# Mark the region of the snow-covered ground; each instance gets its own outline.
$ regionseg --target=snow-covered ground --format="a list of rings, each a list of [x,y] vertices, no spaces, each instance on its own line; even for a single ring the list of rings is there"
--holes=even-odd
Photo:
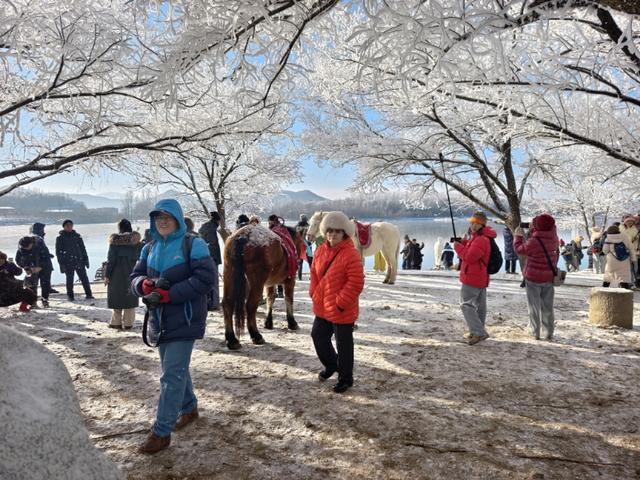
[[[636,478],[640,473],[640,361],[640,295],[636,293],[635,330],[599,329],[587,323],[589,286],[599,285],[598,277],[583,273],[569,275],[568,285],[556,289],[557,330],[553,342],[535,341],[528,335],[525,294],[515,276],[496,275],[489,290],[488,341],[471,347],[464,343],[462,316],[458,306],[459,283],[453,272],[414,272],[400,275],[395,286],[382,285],[382,276],[368,272],[356,337],[356,385],[343,396],[331,392],[332,382],[318,383],[316,375],[320,368],[309,336],[312,319],[306,279],[297,285],[296,316],[302,330],[287,332],[281,300],[277,302],[276,330],[262,332],[268,344],[255,347],[245,335],[241,351],[229,352],[224,345],[221,314],[211,314],[206,339],[197,343],[191,366],[202,419],[173,436],[171,448],[152,457],[134,453],[152,420],[158,395],[158,353],[142,344],[139,333],[142,308],[134,332],[120,332],[106,328],[109,317],[104,289],[96,286],[97,301],[70,303],[54,295],[51,308],[20,315],[15,307],[0,310],[0,321],[39,340],[62,359],[71,374],[92,441],[132,479],[327,479],[421,479]]]

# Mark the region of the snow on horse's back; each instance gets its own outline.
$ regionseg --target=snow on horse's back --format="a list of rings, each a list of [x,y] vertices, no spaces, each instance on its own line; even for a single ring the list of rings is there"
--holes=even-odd
[[[361,248],[356,234],[352,239],[358,249],[363,257],[372,256],[380,250],[387,264],[387,270],[383,283],[394,284],[396,279],[398,268],[398,258],[401,236],[398,227],[389,222],[379,221],[371,224],[371,241],[369,246],[365,249]],[[307,231],[307,237],[311,240],[318,236],[320,224],[322,220],[329,212],[315,212],[309,220],[309,227]]]

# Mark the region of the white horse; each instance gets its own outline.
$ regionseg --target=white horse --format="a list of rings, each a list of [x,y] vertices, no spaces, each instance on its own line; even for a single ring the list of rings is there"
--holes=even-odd
[[[357,232],[352,240],[362,257],[372,256],[380,250],[387,264],[386,276],[382,283],[394,284],[396,279],[398,269],[397,266],[401,235],[399,229],[393,224],[386,222],[376,222],[371,224],[371,240],[370,244],[366,249],[361,246],[357,237]],[[324,217],[328,212],[315,212],[309,221],[309,227],[307,233],[307,238],[311,241],[318,235],[320,223]]]

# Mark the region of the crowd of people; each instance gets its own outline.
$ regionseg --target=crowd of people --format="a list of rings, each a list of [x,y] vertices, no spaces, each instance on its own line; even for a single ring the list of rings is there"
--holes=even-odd
[[[52,259],[57,258],[60,270],[66,277],[66,293],[69,300],[73,301],[75,297],[74,290],[74,278],[76,274],[81,281],[85,294],[86,299],[94,299],[86,270],[89,266],[89,260],[83,239],[74,229],[72,220],[67,219],[62,222],[62,229],[56,239],[55,256],[51,254],[45,242],[45,224],[38,222],[33,224],[30,229],[30,234],[20,238],[14,261],[4,252],[0,252],[3,267],[0,271],[1,283],[7,285],[7,289],[2,289],[0,301],[0,306],[7,306],[20,303],[19,311],[26,312],[37,305],[37,291],[40,284],[42,308],[48,308],[50,293],[59,293],[51,287],[51,276],[54,269]],[[26,276],[23,282],[17,279],[24,272]]]
[[[160,395],[154,424],[148,436],[137,450],[150,455],[170,446],[172,432],[183,428],[200,417],[189,368],[194,342],[204,337],[207,312],[207,296],[217,283],[217,259],[210,251],[212,244],[207,241],[217,234],[217,215],[212,214],[210,222],[201,227],[199,236],[192,237],[190,249],[184,247],[190,233],[179,203],[172,199],[160,201],[150,213],[150,241],[142,249],[130,275],[132,294],[141,298],[147,307],[143,329],[145,342],[158,347],[162,372],[160,379]],[[320,381],[326,381],[337,372],[338,380],[332,389],[337,393],[342,393],[353,386],[354,343],[353,328],[359,314],[359,298],[364,286],[364,269],[352,239],[354,234],[353,224],[342,212],[333,212],[324,218],[320,226],[320,232],[323,239],[313,256],[307,255],[311,271],[309,292],[315,317],[311,335],[316,353],[324,369],[317,374]],[[277,233],[285,228],[283,220],[275,214],[268,218],[268,227]],[[241,215],[236,223],[237,228],[260,224],[260,218]],[[302,238],[308,225],[306,217],[302,215],[296,229]],[[336,349],[330,339],[336,335]],[[128,245],[138,245],[133,239]]]
[[[149,215],[150,226],[143,239],[126,218],[117,223],[117,232],[109,236],[107,261],[104,267],[104,282],[107,287],[107,306],[113,311],[109,328],[128,330],[133,328],[136,309],[141,298],[146,308],[143,330],[144,343],[158,348],[162,373],[156,418],[150,433],[138,450],[143,453],[155,453],[170,445],[172,431],[183,428],[198,418],[197,400],[189,370],[194,341],[204,337],[207,312],[219,308],[218,266],[223,262],[218,237],[221,216],[215,211],[196,233],[194,223],[184,215],[178,201],[168,199],[159,201]],[[506,274],[515,274],[517,265],[521,266],[529,314],[529,328],[534,339],[552,340],[555,328],[554,303],[556,280],[561,276],[556,263],[563,256],[568,267],[579,269],[573,258],[584,250],[593,257],[593,268],[603,273],[603,286],[640,287],[637,258],[640,254],[639,217],[626,215],[621,223],[592,230],[591,247],[582,247],[582,236],[565,243],[558,238],[555,219],[550,214],[541,214],[514,230],[504,229],[504,263]],[[299,279],[303,262],[308,262],[310,273],[309,291],[314,317],[311,335],[316,354],[322,367],[317,379],[324,382],[338,372],[334,392],[342,393],[353,386],[354,348],[353,332],[359,315],[359,298],[364,286],[364,271],[361,255],[352,240],[355,234],[354,224],[341,212],[331,212],[323,217],[315,243],[307,240],[308,218],[303,214],[295,228],[300,239],[293,267],[298,267]],[[484,212],[478,211],[471,216],[466,234],[445,243],[435,258],[438,268],[459,270],[461,310],[468,330],[468,345],[474,345],[490,337],[486,328],[487,296],[492,266],[503,259],[495,241],[497,235]],[[48,306],[53,259],[44,240],[44,224],[32,225],[31,234],[20,239],[15,263],[0,251],[0,307],[20,302],[20,311],[26,311],[36,302],[39,283],[44,307]],[[86,271],[89,261],[82,237],[75,231],[71,220],[65,220],[56,240],[56,256],[60,269],[66,276],[66,292],[69,300],[74,301],[73,280],[77,273],[88,300],[93,298]],[[403,269],[421,269],[424,243],[404,236]],[[236,221],[237,228],[261,224],[260,218],[243,214]],[[271,214],[267,224],[274,232],[285,228],[283,219]],[[27,275],[24,281],[17,280],[24,270]],[[454,253],[459,261],[454,266]]]

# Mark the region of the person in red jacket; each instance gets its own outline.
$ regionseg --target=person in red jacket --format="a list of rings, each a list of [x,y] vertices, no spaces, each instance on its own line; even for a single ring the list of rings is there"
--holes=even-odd
[[[546,332],[546,339],[551,341],[554,331],[554,313],[553,309],[554,297],[554,287],[553,283],[554,273],[549,263],[555,267],[558,261],[559,253],[559,242],[556,230],[555,220],[550,214],[542,214],[533,219],[528,240],[525,242],[523,238],[523,231],[519,227],[515,230],[514,247],[518,255],[526,255],[526,261],[523,275],[525,279],[529,316],[529,324],[532,334],[536,340],[540,339],[541,322]]]
[[[353,370],[354,358],[353,329],[359,313],[359,298],[364,286],[364,271],[360,256],[352,240],[356,228],[343,212],[329,212],[323,219],[320,226],[321,235],[327,240],[316,250],[311,268],[311,276],[309,294],[312,300],[315,317],[311,334],[317,355],[324,368],[318,375],[319,381],[325,381],[338,371],[338,381],[332,389],[337,393],[343,393],[353,385]],[[337,354],[334,349],[331,340],[334,333],[336,338]]]
[[[473,345],[490,337],[485,328],[486,312],[486,289],[489,284],[489,276],[487,268],[491,251],[490,238],[496,238],[496,233],[492,228],[487,226],[487,217],[485,213],[477,210],[469,220],[470,224],[469,231],[466,237],[459,242],[454,242],[454,249],[461,261],[460,272],[460,280],[462,284],[461,293],[461,308],[470,333],[468,344]]]

